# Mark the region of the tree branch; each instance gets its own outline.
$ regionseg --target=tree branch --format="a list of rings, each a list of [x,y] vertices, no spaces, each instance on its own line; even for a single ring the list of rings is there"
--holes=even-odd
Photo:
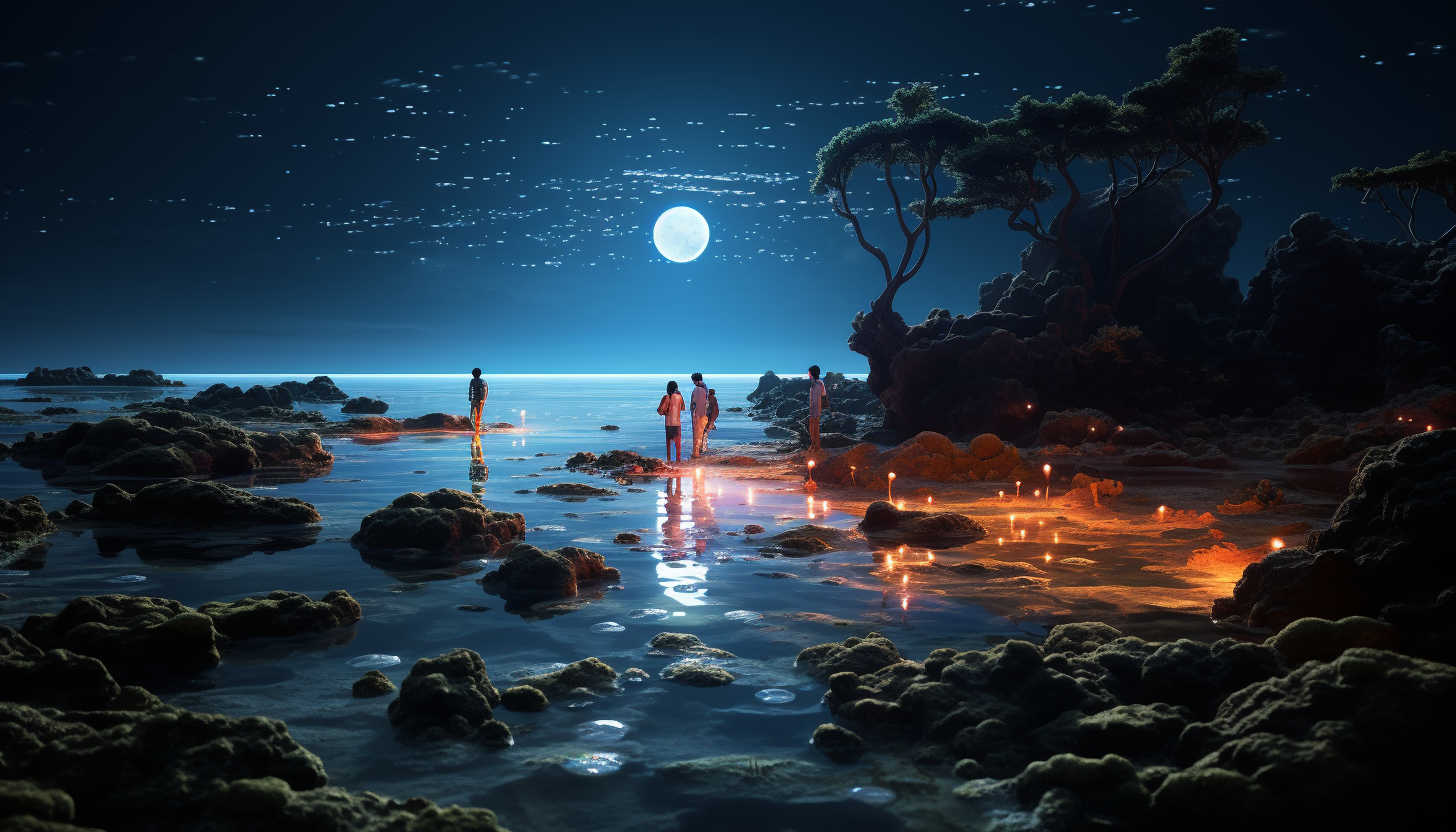
[[[834,212],[851,223],[857,239],[862,248],[873,255],[882,265],[887,286],[891,281],[892,277],[890,265],[887,257],[882,250],[870,243],[864,235],[858,218],[849,207],[846,188],[838,185],[835,189],[839,197],[837,203],[831,195],[831,207]]]

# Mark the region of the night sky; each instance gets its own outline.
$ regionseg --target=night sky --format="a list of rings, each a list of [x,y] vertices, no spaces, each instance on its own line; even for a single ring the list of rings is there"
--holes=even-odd
[[[1163,72],[1167,48],[1215,25],[1244,31],[1249,66],[1279,65],[1288,75],[1287,88],[1248,107],[1277,140],[1229,164],[1227,197],[1245,221],[1228,273],[1248,283],[1269,244],[1301,213],[1317,209],[1363,236],[1396,237],[1396,224],[1350,192],[1328,194],[1328,177],[1349,167],[1398,164],[1419,150],[1453,147],[1452,65],[1449,3],[1161,2],[1130,7],[1068,2],[816,4],[337,3],[139,4],[6,3],[0,45],[4,154],[0,265],[0,373],[87,363],[99,372],[453,372],[479,364],[489,372],[801,372],[811,362],[854,373],[866,365],[844,345],[850,321],[883,287],[877,266],[810,190],[815,151],[842,127],[889,115],[882,102],[899,82],[937,83],[948,107],[987,122],[1022,95],[1059,96],[1078,90],[1114,96]],[[1027,237],[1007,230],[1003,211],[937,223],[927,268],[900,293],[895,307],[913,324],[933,306],[973,313],[979,284],[1015,267]],[[713,242],[695,263],[671,264],[650,245],[654,219],[673,205],[693,206],[709,219]],[[886,208],[883,185],[862,173],[858,205]],[[896,244],[887,214],[876,210],[871,238]],[[1432,201],[1426,229],[1432,237],[1453,220]]]

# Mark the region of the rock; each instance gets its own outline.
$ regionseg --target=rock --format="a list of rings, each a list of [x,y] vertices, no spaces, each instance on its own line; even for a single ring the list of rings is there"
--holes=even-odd
[[[978,779],[985,776],[984,768],[976,760],[969,758],[965,758],[957,761],[953,768],[953,772],[957,777],[968,780]]]
[[[482,582],[488,589],[505,597],[536,598],[568,597],[577,595],[581,583],[621,580],[618,569],[606,566],[601,555],[581,548],[567,546],[557,550],[543,551],[527,544],[517,544],[497,570],[485,574]]]
[[[533,687],[552,699],[559,699],[584,693],[591,694],[610,694],[618,691],[617,674],[612,668],[596,658],[592,657],[574,662],[559,670],[539,675],[524,677],[518,680],[518,685]]]
[[[1121,447],[1143,447],[1165,441],[1164,436],[1152,428],[1137,426],[1119,426],[1111,435],[1110,440],[1113,445]]]
[[[308,382],[288,381],[282,382],[279,386],[288,391],[296,401],[312,403],[342,402],[349,399],[348,395],[338,388],[329,376],[317,376]]]
[[[66,650],[44,650],[28,641],[9,626],[0,625],[0,699],[35,707],[52,707],[66,709],[99,710],[114,700],[122,690],[99,659]]]
[[[100,378],[88,367],[70,367],[58,370],[37,367],[24,377],[14,383],[19,386],[106,386],[143,387],[180,387],[185,386],[183,382],[167,380],[151,370],[139,369],[131,371],[125,375],[107,374]]]
[[[1102,646],[1113,642],[1122,637],[1122,633],[1108,624],[1097,622],[1085,622],[1055,625],[1049,632],[1043,645],[1044,652],[1055,653],[1088,654]]]
[[[1211,446],[1199,449],[1194,453],[1175,448],[1167,443],[1161,442],[1127,453],[1123,458],[1123,464],[1132,467],[1191,467],[1211,469],[1230,469],[1234,467],[1231,459],[1221,451]]]
[[[33,644],[48,650],[59,648],[101,660],[112,673],[156,665],[191,671],[209,669],[220,662],[219,637],[211,618],[173,600],[142,596],[103,595],[77,597],[59,613],[29,616],[20,633]]]
[[[593,466],[596,462],[596,455],[589,452],[578,452],[569,457],[565,464],[566,468],[577,468]]]
[[[412,492],[398,497],[387,507],[371,513],[364,518],[358,531],[351,539],[352,545],[367,557],[407,564],[443,559],[459,559],[493,555],[504,542],[524,539],[525,522],[522,514],[488,511],[473,495],[457,490],[443,488],[430,493]]]
[[[417,417],[403,419],[398,423],[404,432],[448,431],[459,432],[473,432],[474,426],[468,417],[436,412]]]
[[[58,530],[54,522],[50,520],[39,499],[32,495],[25,495],[11,502],[0,499],[0,555],[24,550],[40,542],[45,536]]]
[[[1272,509],[1278,507],[1283,501],[1283,491],[1265,478],[1259,482],[1255,487],[1247,491],[1247,499],[1234,504],[1233,499],[1227,500],[1215,509],[1221,514],[1228,515],[1248,514]]]
[[[351,692],[354,698],[373,698],[388,695],[397,690],[396,686],[385,674],[378,670],[370,670],[353,683]]]
[[[1116,497],[1122,494],[1124,487],[1123,482],[1107,478],[1094,477],[1084,473],[1076,473],[1072,478],[1068,495],[1071,498],[1079,498],[1084,496],[1095,504],[1104,499]]]
[[[1074,447],[1085,442],[1108,442],[1117,431],[1117,423],[1113,418],[1098,410],[1084,409],[1049,411],[1043,416],[1036,440],[1037,445],[1059,445]]]
[[[863,674],[871,673],[903,661],[892,642],[875,632],[864,638],[851,637],[839,644],[827,643],[806,648],[798,654],[795,665],[816,681],[825,682],[834,674],[844,672]]]
[[[691,655],[722,659],[736,658],[731,652],[707,646],[698,636],[692,634],[663,632],[656,635],[649,643],[653,654],[672,655]]]
[[[77,408],[61,406],[53,406],[51,407],[42,408],[39,412],[40,415],[45,416],[74,415],[80,412]]]
[[[399,697],[389,705],[388,712],[391,724],[403,732],[423,735],[429,739],[439,739],[447,735],[462,738],[476,738],[488,744],[509,744],[509,731],[505,731],[506,742],[500,743],[498,723],[493,718],[493,709],[501,704],[501,696],[489,679],[485,665],[478,654],[468,649],[458,648],[440,656],[418,660],[401,686]]]
[[[731,672],[722,667],[695,659],[684,659],[669,665],[660,672],[661,678],[681,685],[700,688],[721,686],[731,684],[736,678]]]
[[[615,431],[620,430],[620,426],[614,425],[609,424],[607,425],[603,425],[599,428],[604,431]]]
[[[642,473],[654,473],[665,470],[668,466],[662,460],[644,456],[635,452],[626,450],[614,450],[595,458],[595,464],[598,468],[609,471],[613,471],[624,468],[640,467]]]
[[[1070,754],[1058,754],[1045,761],[1031,763],[1016,779],[1016,791],[1025,800],[1037,799],[1053,788],[1067,789],[1096,810],[1133,821],[1145,818],[1150,810],[1151,797],[1139,779],[1136,768],[1125,758],[1110,754],[1097,759],[1089,759]]]
[[[158,528],[206,528],[314,524],[321,522],[320,515],[312,505],[295,498],[278,498],[255,494],[216,482],[201,482],[179,478],[146,486],[131,494],[112,484],[103,485],[94,495],[89,512],[75,512],[88,520]]]
[[[811,739],[813,746],[833,762],[841,764],[853,764],[867,751],[867,744],[858,734],[841,726],[830,723],[825,723],[816,728]]]
[[[632,533],[623,532],[616,535],[613,542],[620,545],[631,545],[640,543],[641,539],[639,535]]]
[[[211,618],[217,631],[233,640],[261,637],[281,637],[307,633],[318,633],[357,623],[362,616],[361,606],[344,590],[333,590],[317,602],[303,594],[279,590],[262,597],[250,597],[230,602],[209,602],[198,608],[199,612]]]
[[[1278,815],[1280,807],[1272,794],[1252,779],[1240,773],[1220,768],[1207,768],[1173,772],[1165,778],[1153,796],[1151,807],[1154,822],[1172,828],[1212,832],[1234,828],[1249,829],[1270,828],[1270,820]]]
[[[32,782],[0,780],[0,818],[7,818],[2,828],[9,832],[87,832],[70,824],[75,814],[74,800],[68,794],[58,789],[42,789]]]
[[[346,413],[356,413],[380,415],[386,413],[389,408],[389,404],[381,400],[372,399],[367,397],[358,397],[345,400],[342,405],[341,412]]]
[[[990,460],[1000,455],[1005,450],[1005,446],[1001,439],[994,434],[984,433],[972,439],[968,446],[968,452],[980,460]]]
[[[750,392],[747,397],[749,401],[756,401],[766,393],[778,387],[783,381],[771,370],[765,372],[761,377],[754,391]]]
[[[798,557],[825,552],[844,545],[852,538],[851,534],[839,529],[811,524],[790,528],[769,538],[774,542],[772,552],[793,557]],[[745,526],[745,534],[764,533],[761,526],[757,532],[750,532]]]
[[[1288,666],[1295,667],[1309,661],[1332,662],[1348,649],[1362,647],[1390,650],[1399,649],[1400,637],[1397,628],[1390,624],[1361,616],[1351,616],[1337,621],[1315,618],[1305,618],[1294,621],[1264,643],[1275,650]]]
[[[816,470],[816,479],[828,483],[883,489],[891,472],[902,478],[908,477],[943,482],[981,481],[1005,479],[1023,465],[1018,450],[1002,442],[1000,451],[985,458],[960,448],[940,434],[926,432],[883,452],[875,444],[863,443],[825,461]],[[990,453],[989,441],[983,437],[977,437],[979,453]]]
[[[543,495],[560,497],[569,496],[585,496],[589,497],[602,496],[617,496],[619,492],[582,483],[557,483],[537,487],[536,492]]]
[[[1445,520],[1456,512],[1456,429],[1418,433],[1387,448],[1376,448],[1367,453],[1351,483],[1349,496],[1337,509],[1330,529],[1312,532],[1306,548],[1281,549],[1250,565],[1234,588],[1233,596],[1214,602],[1214,616],[1277,630],[1300,618],[1340,619],[1361,615],[1395,624],[1401,633],[1403,652],[1456,662],[1456,591],[1456,564],[1447,555],[1450,540]]]
[[[511,711],[532,713],[544,711],[549,707],[550,701],[542,691],[529,685],[518,685],[505,689],[501,694],[501,705]]]
[[[983,539],[987,530],[978,522],[963,515],[945,512],[929,512],[898,509],[887,501],[877,500],[868,506],[864,518],[857,527],[867,538],[930,548],[952,548]]]
[[[283,431],[274,434],[243,430],[213,416],[197,415],[174,410],[143,411],[134,417],[114,416],[97,423],[76,422],[64,430],[29,436],[12,450],[17,462],[26,467],[40,469],[48,482],[64,485],[82,485],[181,477],[218,477],[252,475],[263,481],[288,482],[323,475],[331,469],[333,460],[316,433]]]
[[[749,524],[744,526],[743,533],[747,535],[764,534],[766,530],[763,526],[756,524]]]

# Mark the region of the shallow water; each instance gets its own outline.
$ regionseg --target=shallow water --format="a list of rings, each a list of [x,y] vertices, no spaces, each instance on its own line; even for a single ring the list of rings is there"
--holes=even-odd
[[[282,589],[317,595],[346,588],[365,609],[357,628],[305,639],[243,641],[211,672],[182,678],[145,680],[167,701],[197,710],[285,719],[298,740],[321,757],[335,785],[495,808],[516,832],[587,822],[598,828],[639,825],[644,815],[601,822],[590,807],[545,809],[526,796],[589,780],[628,780],[610,788],[619,812],[643,812],[657,798],[663,812],[679,811],[653,786],[651,773],[667,762],[733,754],[823,762],[807,741],[828,712],[818,704],[825,689],[794,671],[794,656],[805,647],[886,626],[905,654],[919,658],[935,646],[977,647],[1022,631],[1005,616],[934,595],[916,596],[908,613],[882,592],[867,548],[800,559],[760,558],[756,543],[728,534],[754,522],[773,530],[807,521],[806,499],[785,482],[713,470],[642,482],[640,493],[618,485],[619,496],[569,503],[533,493],[549,482],[600,481],[557,468],[570,453],[624,448],[661,456],[661,419],[654,413],[664,377],[492,377],[486,421],[525,422],[524,432],[486,434],[482,444],[490,478],[474,485],[487,507],[525,514],[531,544],[546,548],[577,544],[601,552],[623,575],[619,586],[588,591],[585,602],[526,616],[510,613],[475,581],[491,566],[482,560],[425,572],[391,572],[366,564],[348,542],[363,516],[406,492],[448,487],[471,491],[469,436],[407,436],[380,445],[328,439],[336,460],[331,474],[308,482],[253,489],[312,502],[325,518],[318,533],[292,537],[259,530],[223,538],[170,534],[99,540],[89,531],[54,534],[44,554],[23,556],[0,574],[0,622],[19,627],[28,614],[57,610],[79,594],[129,593],[163,596],[191,606]],[[366,668],[379,667],[398,684],[416,659],[460,647],[480,652],[498,688],[545,665],[596,656],[620,671],[640,666],[651,678],[624,683],[621,695],[557,704],[542,714],[499,714],[515,731],[515,747],[500,753],[457,744],[414,746],[396,741],[384,712],[390,698],[354,700],[349,686]],[[466,411],[466,377],[335,376],[347,393],[387,399],[392,417]],[[739,679],[722,689],[686,688],[657,678],[674,657],[648,657],[648,639],[660,631],[687,631],[740,657],[723,662]],[[862,766],[836,769],[835,780],[805,785],[797,798],[830,801],[821,818],[842,815],[849,828],[891,828],[891,816],[848,808],[878,776]],[[34,390],[85,413],[0,428],[4,441],[79,419],[104,419],[110,408],[156,396],[155,390]],[[724,409],[711,451],[763,440],[762,425],[725,409],[743,404],[758,375],[710,378]],[[37,494],[48,508],[63,508],[78,493],[46,486],[38,473],[0,460],[0,497]],[[746,798],[695,822],[695,828],[716,828],[728,818],[782,817],[782,801],[759,805]],[[245,386],[300,376],[183,376],[186,396],[218,380]],[[860,516],[821,509],[812,521],[849,529]],[[610,541],[623,531],[637,532],[652,551],[631,551]],[[583,731],[580,726],[596,719],[620,722],[622,729]],[[6,386],[0,398],[12,399],[33,392]],[[48,405],[5,402],[12,409],[34,411]],[[338,405],[307,406],[339,419]]]

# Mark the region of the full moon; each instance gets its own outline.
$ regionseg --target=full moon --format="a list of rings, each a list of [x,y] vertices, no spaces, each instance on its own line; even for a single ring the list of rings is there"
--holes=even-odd
[[[710,230],[705,218],[696,210],[685,206],[678,206],[665,211],[657,220],[653,229],[653,241],[660,253],[669,260],[676,262],[690,262],[700,256],[708,246]]]

